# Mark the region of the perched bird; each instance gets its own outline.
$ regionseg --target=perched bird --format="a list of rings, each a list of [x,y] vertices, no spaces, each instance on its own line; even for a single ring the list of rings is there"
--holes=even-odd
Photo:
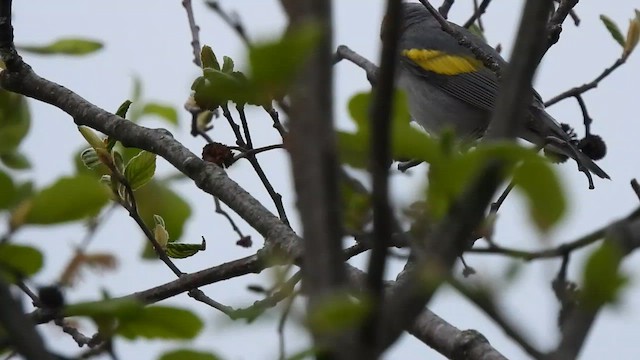
[[[441,25],[423,5],[418,3],[403,3],[403,22],[399,41],[400,57],[397,86],[406,92],[412,118],[429,133],[436,134],[447,128],[451,128],[461,137],[474,139],[482,137],[489,126],[490,117],[495,104],[499,89],[499,79],[493,71],[485,67],[469,48],[460,45],[454,37],[442,30]],[[540,96],[535,91],[527,118],[519,120],[517,136],[552,151],[572,158],[582,167],[602,178],[610,178],[590,157],[578,149],[576,140],[552,117],[546,112]],[[465,28],[449,23],[453,27],[477,47],[495,59],[503,68],[507,63],[496,50]],[[550,144],[548,138],[558,139]]]

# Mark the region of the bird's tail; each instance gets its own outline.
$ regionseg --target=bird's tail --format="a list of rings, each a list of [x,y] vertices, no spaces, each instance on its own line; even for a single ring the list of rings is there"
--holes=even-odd
[[[575,142],[556,120],[543,109],[531,107],[531,111],[533,116],[542,121],[534,124],[535,129],[527,129],[525,136],[522,137],[539,145],[545,145],[545,149],[567,156],[575,160],[581,170],[586,169],[591,173],[601,178],[610,179],[609,175],[601,168],[589,157],[582,152],[575,144]],[[548,136],[554,137],[558,141],[549,141]],[[540,134],[545,134],[545,136],[540,136]]]
[[[566,142],[562,144],[551,144],[545,147],[547,149],[553,152],[559,153],[569,157],[576,161],[579,167],[583,167],[590,172],[595,175],[601,178],[610,179],[609,175],[601,168],[590,158],[579,150],[577,147],[570,143]],[[566,141],[562,139],[560,140]]]

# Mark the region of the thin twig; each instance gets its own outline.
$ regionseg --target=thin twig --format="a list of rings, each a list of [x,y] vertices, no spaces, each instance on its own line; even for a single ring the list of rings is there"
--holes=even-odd
[[[499,209],[506,199],[514,187],[515,185],[513,181],[509,183],[509,184],[495,202],[491,204],[490,208],[490,212],[495,214],[496,213],[497,213]]]
[[[545,107],[551,106],[564,99],[580,95],[598,86],[600,82],[608,76],[619,67],[626,62],[626,59],[621,57],[616,60],[611,66],[607,68],[598,76],[593,80],[580,86],[575,87],[564,92],[550,99],[544,103]]]
[[[286,357],[286,352],[284,330],[287,321],[292,308],[294,302],[296,298],[300,291],[296,291],[290,295],[284,305],[282,313],[279,320],[277,329],[279,340],[279,359],[284,360]]]
[[[440,6],[438,10],[440,14],[441,14],[444,19],[448,18],[448,14],[455,1],[456,0],[443,0],[443,4]]]
[[[267,191],[273,202],[280,218],[285,224],[289,225],[288,218],[282,202],[282,196],[276,192],[254,154],[246,157],[246,158],[250,163]],[[227,120],[233,131],[236,137],[236,144],[244,148],[251,150],[245,140],[244,141],[240,130],[240,126],[235,122],[231,113],[227,105],[221,106],[223,110],[223,115]],[[242,118],[244,112],[239,116]]]
[[[473,15],[465,22],[463,26],[465,28],[469,28],[477,19],[479,23],[479,27],[482,29],[481,21],[481,17],[486,11],[491,2],[491,0],[483,0],[480,4],[475,10]],[[478,0],[473,0],[476,1]]]
[[[200,55],[201,51],[201,47],[199,37],[200,27],[196,24],[192,6],[192,0],[182,0],[182,4],[186,11],[187,15],[192,38],[191,44],[193,51],[194,58],[193,63],[199,67],[202,65]]]
[[[516,343],[528,354],[534,359],[541,359],[543,354],[532,345],[530,340],[526,339],[522,331],[516,328],[515,324],[506,317],[499,309],[488,290],[474,290],[458,281],[454,279],[450,279],[449,284],[486,314],[499,327]]]
[[[213,197],[214,201],[215,208],[215,212],[225,217],[230,224],[232,228],[238,235],[240,239],[244,239],[244,236],[242,232],[235,222],[227,212],[222,209],[220,201],[217,197]]]
[[[251,46],[251,42],[248,37],[244,26],[237,15],[238,14],[233,13],[229,13],[220,7],[219,1],[215,0],[204,1],[206,5],[220,16],[225,23],[226,23],[231,27],[247,46]]]
[[[287,133],[287,131],[284,127],[280,121],[279,116],[279,114],[275,108],[271,107],[264,106],[263,108],[269,115],[272,119],[273,123],[273,127],[277,130],[281,137],[284,138]]]
[[[235,162],[240,159],[249,157],[264,152],[276,149],[282,149],[284,148],[284,144],[273,144],[275,145],[270,145],[259,148],[256,148],[248,150],[249,149],[244,149],[241,153],[233,157],[232,162],[232,163]]]
[[[631,186],[633,190],[640,201],[640,185],[636,179],[635,178],[631,180]]]
[[[233,314],[233,308],[222,304],[205,295],[200,289],[193,289],[188,292],[188,296],[211,307],[218,310],[227,315]]]
[[[591,125],[593,121],[589,114],[587,109],[586,104],[581,95],[576,95],[574,96],[578,103],[580,108],[583,115],[583,122],[585,129],[585,137],[588,137],[590,135]]]

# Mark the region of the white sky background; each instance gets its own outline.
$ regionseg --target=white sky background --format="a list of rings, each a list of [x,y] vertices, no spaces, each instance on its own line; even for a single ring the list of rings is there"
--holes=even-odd
[[[180,109],[180,127],[168,129],[197,155],[204,142],[189,135],[189,117],[181,107],[199,70],[192,63],[191,39],[185,13],[180,1],[134,1],[14,0],[14,25],[17,44],[44,44],[61,37],[78,36],[102,40],[107,48],[87,57],[23,56],[41,76],[63,84],[102,108],[113,111],[131,95],[132,75],[142,78],[144,99],[169,103]],[[571,210],[567,218],[547,240],[551,244],[572,240],[630,212],[639,204],[629,185],[630,178],[640,177],[637,112],[640,66],[640,54],[633,54],[626,64],[584,97],[595,121],[592,131],[605,137],[610,153],[600,164],[611,176],[613,181],[596,180],[596,189],[589,192],[585,178],[571,162],[558,168],[570,197]],[[568,20],[559,43],[548,53],[537,76],[536,87],[545,100],[567,89],[591,80],[615,60],[620,50],[597,17],[603,13],[615,20],[625,32],[634,8],[640,8],[640,0],[616,1],[582,1],[576,9],[583,22],[578,29]],[[87,273],[78,289],[67,293],[70,302],[97,298],[102,287],[117,297],[175,280],[170,271],[159,262],[139,262],[143,236],[124,212],[119,210],[97,235],[89,250],[117,252],[121,263],[117,272],[99,276]],[[544,350],[555,345],[557,305],[549,285],[559,266],[558,260],[529,263],[516,284],[501,290],[503,308]],[[84,144],[69,116],[51,106],[31,101],[33,127],[22,147],[36,166],[29,175],[42,187],[62,175],[74,172],[70,155]],[[277,356],[276,324],[272,321],[232,325],[219,313],[183,295],[166,302],[195,308],[208,325],[196,343],[199,348],[214,350],[227,359],[271,359]],[[640,353],[636,335],[640,324],[640,289],[637,285],[637,254],[627,258],[623,267],[632,277],[633,285],[624,292],[619,306],[602,312],[583,352],[582,359],[633,359]],[[209,242],[207,251],[187,260],[176,260],[182,271],[192,272],[253,253],[262,243],[257,235],[252,250],[236,247],[237,237],[224,219],[214,214],[212,201],[188,181],[182,181],[177,189],[192,203],[193,215],[186,225],[184,239],[195,243],[203,234]],[[378,63],[378,30],[384,1],[344,0],[335,2],[335,44],[345,44]],[[517,359],[527,357],[476,309],[452,291],[444,288],[430,305],[432,310],[460,329],[477,329],[508,358]],[[21,230],[15,237],[16,242],[35,244],[46,252],[46,267],[37,278],[42,284],[55,280],[84,233],[82,227],[75,225]],[[277,35],[286,23],[278,1],[221,1],[223,8],[236,9],[253,40]],[[235,33],[198,0],[193,1],[203,44],[211,45],[219,58],[230,55],[241,69],[245,50]],[[501,211],[495,240],[501,244],[521,248],[535,248],[545,245],[529,224],[517,196],[511,196]],[[484,19],[489,43],[502,43],[507,58],[523,1],[494,0]],[[348,62],[337,65],[335,109],[340,126],[349,127],[345,103],[354,92],[370,89],[363,72]],[[247,284],[268,281],[269,276],[250,276],[203,288],[214,299],[230,306],[247,306],[258,298],[245,290]],[[276,189],[282,193],[291,217],[295,217],[285,152],[278,150],[258,156]],[[161,351],[179,345],[160,341],[118,342],[115,347],[122,359],[155,359]],[[239,162],[228,173],[272,210],[276,210],[248,164]],[[389,359],[439,358],[438,354],[407,335],[385,357]],[[256,110],[248,113],[256,146],[267,145],[279,140],[266,113]],[[509,262],[500,257],[467,257],[479,273],[471,280],[484,282],[502,274]],[[572,123],[582,135],[582,116],[574,100],[563,101],[549,110],[559,121]],[[419,190],[419,181],[401,176],[393,181],[393,198],[400,204],[410,203]],[[55,327],[43,329],[53,349],[78,351],[76,343]],[[471,0],[457,0],[449,19],[463,23],[471,12]],[[292,325],[287,337],[289,353],[304,349],[306,338]],[[217,141],[234,143],[224,121],[218,121],[212,135]],[[579,279],[583,257],[573,257],[571,278]],[[164,123],[148,118],[143,125],[169,127]],[[171,170],[165,161],[159,161],[159,172],[166,174]],[[414,175],[424,174],[423,167],[413,171]],[[240,222],[244,231],[251,233],[247,225]],[[395,277],[396,266],[388,274]]]

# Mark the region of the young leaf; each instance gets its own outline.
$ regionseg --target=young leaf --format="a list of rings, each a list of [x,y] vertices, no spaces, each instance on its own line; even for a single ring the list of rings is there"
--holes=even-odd
[[[17,151],[8,152],[0,155],[0,161],[6,166],[11,169],[18,170],[23,170],[31,168],[31,164],[28,158],[23,154]]]
[[[529,214],[535,225],[542,231],[547,231],[561,219],[565,212],[566,208],[566,200],[558,178],[550,166],[551,164],[539,158],[524,161],[515,171],[513,181],[518,189],[522,190],[528,201]]]
[[[623,286],[628,283],[628,278],[619,272],[619,267],[622,257],[621,251],[611,241],[605,241],[599,248],[590,255],[584,267],[583,274],[583,289],[581,294],[584,305],[597,307],[607,303],[613,303],[618,299],[619,293]]]
[[[174,339],[178,340],[191,339],[198,335],[204,324],[194,313],[188,310],[165,306],[149,306],[140,310],[133,316],[121,320],[117,330],[118,334],[128,339],[144,338],[151,339]]]
[[[92,129],[86,126],[78,126],[78,130],[92,148],[97,149],[101,149],[107,148],[102,138]]]
[[[0,209],[6,209],[10,206],[12,202],[15,189],[15,186],[11,177],[0,169],[0,195]]]
[[[625,38],[622,34],[616,23],[611,19],[605,15],[600,15],[600,19],[604,24],[606,28],[617,43],[624,48],[625,46]]]
[[[28,105],[26,99],[21,95],[0,89],[0,154],[3,154],[15,151],[18,147],[28,132],[30,127],[30,115]]]
[[[136,193],[136,197],[138,204],[138,209],[144,222],[150,226],[154,226],[154,215],[160,215],[165,223],[165,228],[169,235],[170,241],[178,241],[183,233],[184,226],[191,213],[190,205],[178,194],[165,184],[152,179],[146,186],[139,189]],[[158,259],[154,252],[149,246],[146,240],[147,247],[145,253],[145,258]]]
[[[115,115],[122,117],[122,118],[126,118],[126,115],[132,103],[133,102],[129,100],[125,100],[119,107],[116,112]]]
[[[206,250],[206,244],[204,240],[201,244],[194,244],[184,243],[170,242],[167,244],[166,251],[167,255],[172,258],[176,258],[180,259],[189,257],[195,255],[197,252]]]
[[[133,190],[135,190],[141,187],[151,180],[155,172],[156,166],[156,154],[145,151],[142,151],[128,162],[124,170],[124,176]]]
[[[86,302],[69,305],[64,310],[64,316],[86,316],[94,319],[108,317],[116,319],[125,319],[134,316],[142,310],[144,306],[143,304],[136,300],[131,298],[122,298],[118,299],[109,299],[100,301]]]
[[[165,120],[169,123],[173,125],[178,125],[178,114],[175,108],[171,106],[152,102],[150,102],[145,104],[142,110],[142,115],[155,115]]]
[[[80,155],[80,158],[85,167],[89,169],[93,169],[97,167],[102,164],[102,163],[96,151],[93,147],[90,147],[82,151]]]
[[[177,349],[164,353],[158,360],[221,360],[221,358],[214,354],[207,352],[198,351],[190,349]]]
[[[27,277],[35,274],[43,267],[43,256],[41,252],[32,247],[13,244],[5,243],[0,245],[0,274],[6,274],[11,280],[14,276]]]
[[[251,47],[249,52],[250,78],[258,99],[265,101],[273,97],[277,98],[283,96],[303,63],[320,39],[321,34],[319,26],[311,25],[300,27],[294,31],[286,34],[280,40],[259,44]]]
[[[228,73],[232,73],[234,69],[234,63],[232,59],[229,57],[225,56],[224,55],[223,60],[222,72]]]
[[[202,47],[201,54],[201,60],[203,69],[206,68],[211,68],[215,70],[220,70],[220,66],[214,53],[211,47],[206,45]]]
[[[163,249],[166,249],[166,246],[169,241],[169,235],[165,227],[165,223],[161,216],[153,214],[153,217],[155,225],[154,228],[154,236],[156,240]]]
[[[626,41],[624,45],[624,49],[623,56],[628,57],[633,51],[637,45],[640,38],[640,19],[635,18],[630,21]]]
[[[60,179],[53,184],[37,193],[30,201],[30,207],[26,214],[25,223],[30,224],[53,224],[73,221],[96,215],[100,210],[109,200],[109,193],[107,189],[94,178],[90,175],[79,175],[72,177],[64,177]]]
[[[332,298],[327,298],[323,303],[318,306],[309,314],[308,319],[309,326],[315,331],[322,333],[329,334],[348,329],[357,327],[359,323],[363,320],[371,310],[369,304],[366,300],[355,300],[347,296],[339,296],[337,295]]]
[[[102,43],[97,41],[85,39],[73,38],[66,38],[64,39],[60,39],[48,45],[34,46],[19,46],[20,50],[43,55],[57,54],[70,55],[84,55],[92,53],[99,50],[103,47]]]

